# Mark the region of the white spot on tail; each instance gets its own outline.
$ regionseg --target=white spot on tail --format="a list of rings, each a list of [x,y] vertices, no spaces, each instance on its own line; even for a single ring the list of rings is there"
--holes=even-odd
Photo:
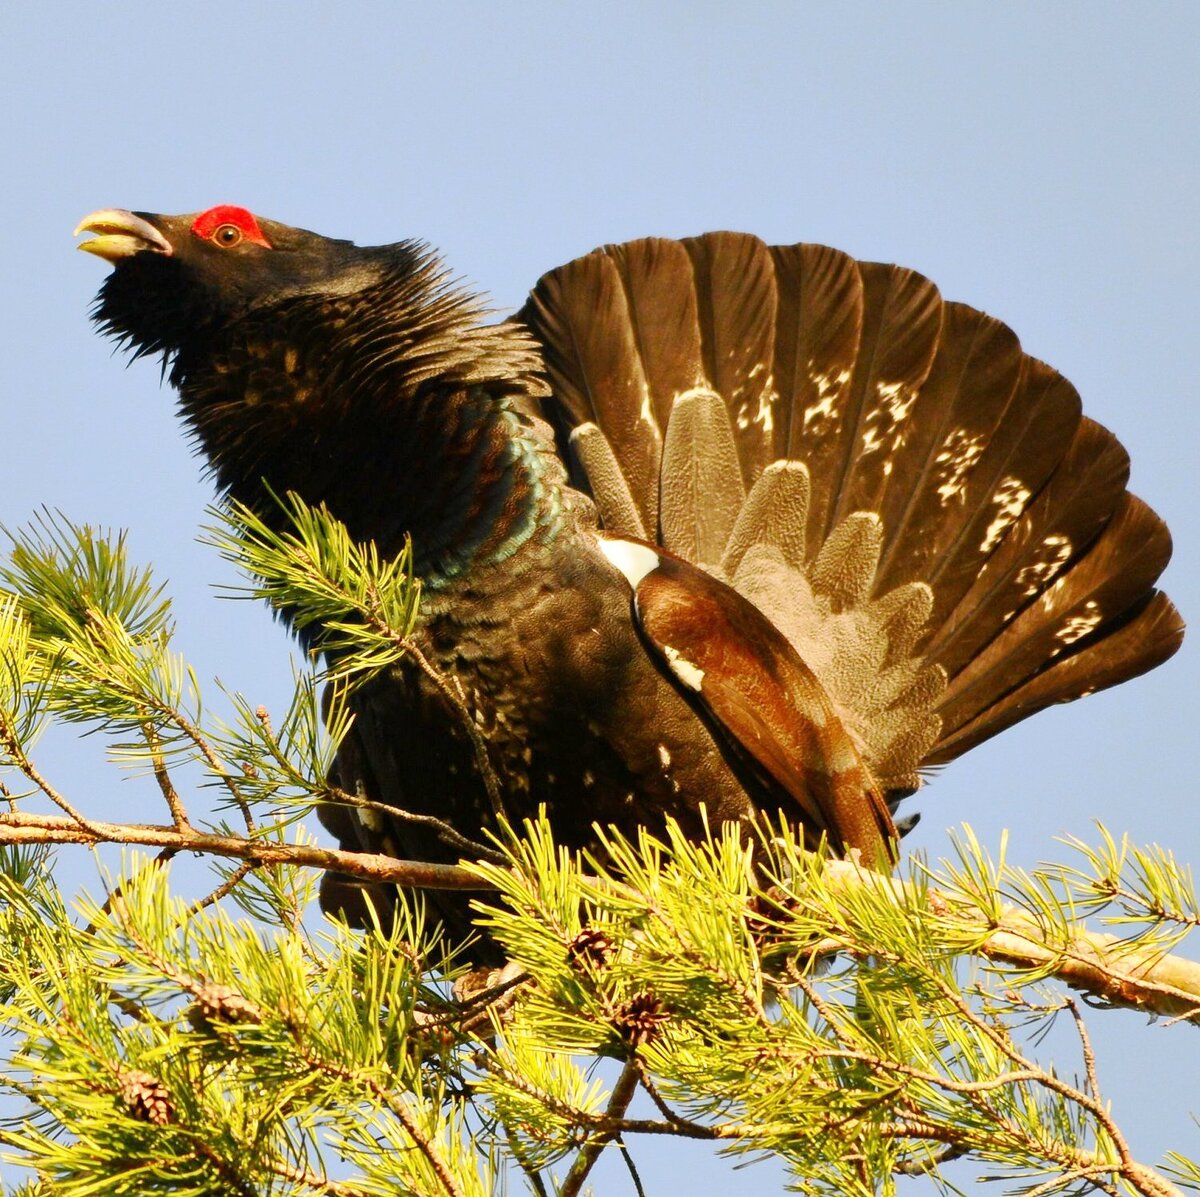
[[[817,393],[817,400],[805,408],[803,415],[804,432],[820,435],[827,431],[826,425],[838,426],[840,414],[838,407],[846,385],[850,379],[850,370],[843,370],[836,374],[824,373],[814,370],[814,362],[810,360],[807,364],[810,379]]]
[[[805,431],[820,432],[827,421],[834,415],[837,395],[833,392],[821,396],[817,402],[806,407],[803,414],[803,422]]]
[[[988,526],[980,548],[981,553],[990,553],[1000,541],[1004,534],[1023,512],[1031,496],[1031,492],[1019,478],[1010,476],[1003,479],[992,498],[992,502],[998,509],[996,516]]]
[[[1055,638],[1061,642],[1062,647],[1066,647],[1088,634],[1100,624],[1103,618],[1103,614],[1098,603],[1094,600],[1089,600],[1080,612],[1068,618],[1062,627],[1055,634]]]
[[[917,389],[901,381],[890,383],[879,382],[876,388],[878,403],[865,417],[859,457],[865,457],[883,449],[890,455],[905,443],[905,433],[902,426],[907,419],[918,396]]]
[[[1043,537],[1042,546],[1047,550],[1044,556],[1023,567],[1017,574],[1015,580],[1018,585],[1024,587],[1023,594],[1028,598],[1035,596],[1057,576],[1070,559],[1072,551],[1071,539],[1063,535],[1055,534]]]
[[[664,645],[663,650],[672,673],[686,686],[698,692],[701,690],[704,676],[704,671],[696,666],[681,655],[678,650],[668,645]]]
[[[773,407],[778,397],[774,387],[773,377],[768,377],[763,389],[760,393],[757,412],[754,417],[754,422],[760,425],[764,441],[771,437],[774,427]],[[759,365],[751,373],[752,377],[761,371],[763,366]]]
[[[970,434],[965,428],[958,428],[951,431],[945,439],[941,450],[935,459],[942,480],[936,491],[943,506],[957,496],[961,501],[965,500],[965,481],[971,470],[982,454],[985,446],[985,437],[981,434]]]
[[[883,408],[895,422],[901,422],[906,418],[916,398],[916,390],[902,382],[888,383],[880,382],[876,388]]]
[[[671,755],[665,744],[660,743],[657,747],[657,753],[661,764],[664,770],[669,769],[671,762]]]

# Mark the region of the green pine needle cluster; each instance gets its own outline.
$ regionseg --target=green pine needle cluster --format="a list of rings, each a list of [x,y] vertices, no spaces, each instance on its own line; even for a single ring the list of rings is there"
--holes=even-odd
[[[936,1166],[941,1145],[992,1165],[997,1175],[1047,1178],[1073,1170],[1094,1178],[1115,1169],[1118,1154],[1104,1108],[1084,1082],[1066,1084],[1028,1058],[1013,1029],[1051,1021],[1066,1001],[1039,988],[1040,969],[1020,969],[989,977],[963,960],[983,936],[971,871],[913,872],[900,894],[888,884],[839,884],[821,857],[801,852],[788,828],[778,828],[751,846],[728,831],[700,845],[673,834],[668,846],[644,836],[637,845],[609,837],[606,865],[582,868],[557,849],[544,822],[509,846],[518,869],[477,865],[505,901],[485,911],[486,922],[511,955],[537,980],[502,1030],[501,1057],[483,1086],[501,1108],[524,1115],[527,1157],[554,1158],[572,1150],[579,1122],[595,1114],[596,1095],[576,1106],[584,1077],[563,1071],[561,1060],[627,1053],[629,1005],[649,993],[663,1017],[637,1051],[638,1062],[671,1115],[652,1131],[664,1133],[674,1117],[678,1133],[714,1140],[727,1153],[777,1153],[793,1168],[798,1190],[817,1193],[870,1193],[893,1171]],[[598,935],[608,947],[603,962],[572,947]],[[533,1119],[531,1083],[556,1120]],[[946,917],[945,904],[974,912],[961,921]],[[989,865],[963,847],[977,874]],[[1082,1182],[1060,1191],[1089,1191]]]
[[[300,928],[268,931],[218,908],[196,911],[170,893],[168,874],[134,857],[102,906],[82,899],[69,912],[48,889],[4,883],[3,942],[10,947],[0,962],[12,990],[0,1013],[16,1042],[5,1084],[30,1101],[29,1118],[0,1132],[9,1159],[27,1162],[60,1194],[196,1194],[318,1191],[330,1157],[358,1173],[346,1193],[437,1192],[436,1167],[450,1168],[462,1193],[491,1192],[488,1170],[463,1127],[462,1100],[450,1097],[414,1022],[419,1002],[443,1003],[426,979],[442,958],[423,956],[410,927],[366,936],[329,923],[315,936]],[[436,1154],[414,1149],[423,1142],[436,1146]]]
[[[276,612],[285,613],[317,654],[323,654],[329,663],[327,677],[353,677],[383,669],[403,657],[419,610],[420,584],[413,576],[411,543],[394,559],[383,559],[373,542],[363,545],[352,540],[345,527],[322,507],[311,508],[291,493],[276,502],[287,523],[287,531],[279,531],[252,509],[236,502],[212,511],[219,522],[203,538],[254,579],[239,593],[266,601]]]
[[[698,1140],[693,1150],[782,1159],[797,1191],[818,1194],[892,1193],[899,1175],[922,1174],[937,1191],[957,1191],[940,1169],[962,1157],[1015,1192],[1169,1194],[1200,1187],[1200,1168],[1180,1154],[1159,1171],[1138,1162],[1111,1116],[1071,984],[1104,1001],[1200,1022],[1200,967],[1173,954],[1200,923],[1190,872],[1161,848],[1136,849],[1100,829],[1098,846],[1071,842],[1072,860],[1027,874],[996,859],[965,829],[954,861],[891,878],[802,849],[792,828],[716,829],[701,842],[602,833],[602,851],[583,859],[559,847],[545,818],[507,831],[492,851],[446,880],[484,890],[478,919],[511,960],[497,976],[469,971],[422,913],[419,892],[403,890],[394,920],[363,934],[316,913],[317,866],[371,872],[380,862],[330,854],[301,825],[317,804],[353,800],[325,780],[351,716],[347,695],[360,680],[410,654],[421,599],[408,554],[393,562],[351,542],[340,524],[288,496],[284,533],[243,509],[224,514],[209,539],[248,573],[247,589],[303,627],[324,671],[300,673],[292,705],[278,718],[234,694],[213,714],[189,665],[173,650],[171,606],[148,572],[127,564],[123,539],[47,516],[14,537],[0,576],[0,1082],[10,1116],[0,1122],[0,1159],[22,1177],[11,1192],[40,1197],[106,1194],[484,1195],[524,1188],[539,1197],[580,1194],[603,1152],[629,1159],[662,1135]],[[107,824],[56,788],[36,749],[38,732],[54,721],[99,734],[144,793],[137,824]],[[125,845],[120,872],[98,875],[101,901],[56,887],[54,855],[101,843]],[[210,855],[219,877],[205,896],[179,893],[170,860],[194,851]],[[1075,1032],[1073,1058],[1057,1068],[1039,1057],[1038,1035],[1064,1017]]]

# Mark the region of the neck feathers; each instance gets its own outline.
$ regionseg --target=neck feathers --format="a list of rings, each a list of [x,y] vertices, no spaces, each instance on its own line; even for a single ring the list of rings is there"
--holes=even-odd
[[[229,320],[214,336],[207,330],[202,354],[183,346],[171,370],[185,417],[222,488],[271,519],[274,506],[267,493],[294,491],[310,503],[325,503],[358,540],[374,540],[384,554],[397,552],[406,532],[413,536],[417,567],[429,589],[446,586],[470,572],[509,560],[529,543],[554,535],[562,519],[565,478],[547,425],[518,411],[521,401],[545,394],[540,353],[521,325],[482,323],[487,312],[479,298],[452,283],[435,258],[403,245],[367,286],[341,294],[295,295]]]

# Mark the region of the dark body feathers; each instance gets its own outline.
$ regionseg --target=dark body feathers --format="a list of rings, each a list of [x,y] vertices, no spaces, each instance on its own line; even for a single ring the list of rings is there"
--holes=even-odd
[[[1083,416],[1073,387],[1023,352],[1007,327],[963,305],[944,303],[928,279],[816,246],[770,247],[741,234],[640,241],[595,252],[544,276],[516,321],[486,325],[477,299],[447,284],[435,260],[411,244],[360,249],[224,208],[188,218],[101,212],[85,223],[117,266],[100,295],[98,320],[140,352],[165,352],[186,419],[222,488],[273,518],[264,485],[327,504],[355,536],[393,554],[411,532],[425,591],[416,645],[454,687],[487,745],[504,815],[517,820],[545,804],[564,843],[589,844],[593,823],[658,827],[667,815],[698,831],[702,808],[717,822],[781,810],[810,834],[886,867],[896,854],[889,806],[918,785],[921,767],[944,762],[1030,713],[1150,669],[1178,647],[1183,625],[1154,584],[1171,551],[1166,526],[1126,490],[1127,458],[1113,436]],[[474,839],[496,819],[460,716],[422,671],[406,662],[362,687],[337,769],[340,787],[416,813],[434,813]],[[459,855],[424,827],[333,806],[321,818],[344,845],[434,860]],[[346,878],[326,878],[325,901],[357,918],[368,894]],[[463,896],[430,895],[454,932],[468,929]]]

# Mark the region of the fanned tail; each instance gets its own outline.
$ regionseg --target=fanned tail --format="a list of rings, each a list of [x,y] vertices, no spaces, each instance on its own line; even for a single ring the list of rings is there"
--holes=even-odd
[[[1114,435],[1081,415],[1078,394],[1058,372],[1023,353],[1011,329],[972,308],[943,301],[933,283],[908,269],[857,261],[822,246],[768,247],[750,235],[716,233],[682,241],[650,239],[606,247],[544,276],[520,316],[541,343],[553,396],[544,414],[555,427],[577,485],[593,494],[609,531],[654,540],[731,582],[772,619],[822,681],[879,782],[894,793],[915,787],[920,766],[940,764],[1039,709],[1124,681],[1161,663],[1178,648],[1184,626],[1172,604],[1153,587],[1171,553],[1168,529],[1150,509],[1127,492],[1128,459]]]

